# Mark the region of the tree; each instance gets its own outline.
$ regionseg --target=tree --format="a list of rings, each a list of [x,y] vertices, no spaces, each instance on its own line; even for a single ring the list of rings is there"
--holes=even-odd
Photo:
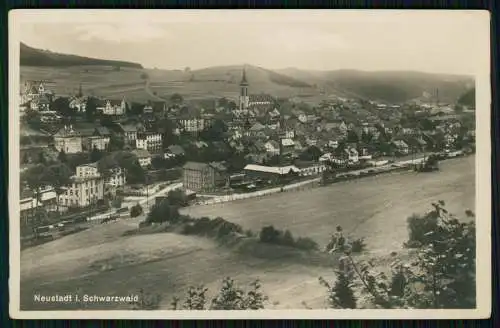
[[[87,100],[85,112],[86,117],[87,121],[92,122],[94,122],[96,115],[97,115],[98,99],[94,97],[89,97]]]
[[[62,163],[58,163],[50,166],[44,171],[44,175],[42,179],[44,181],[48,184],[54,187],[54,190],[56,194],[57,210],[59,212],[59,198],[60,194],[64,191],[64,188],[72,183],[71,177],[72,173],[70,169],[66,164]]]
[[[142,74],[141,72],[140,78],[143,80],[147,80],[149,79],[149,75],[145,72],[143,72]]]
[[[170,100],[173,104],[179,105],[183,103],[184,100],[182,96],[178,93],[175,93],[171,95]]]
[[[94,147],[90,153],[89,158],[91,162],[96,162],[100,160],[104,155],[102,151],[98,149],[94,145]]]
[[[184,191],[180,190],[172,190],[168,193],[168,197],[169,203],[175,206],[184,207],[188,205],[188,199]]]
[[[58,160],[62,163],[67,163],[68,160],[67,159],[66,152],[65,154],[64,150],[61,150],[58,155]]]
[[[320,277],[319,279],[320,283],[328,289],[328,303],[331,308],[351,309],[355,309],[357,306],[353,288],[353,282],[351,277],[343,272],[339,270],[337,273],[337,280],[332,287],[324,278]]]
[[[215,120],[212,125],[211,125],[204,130],[200,135],[201,138],[205,140],[213,141],[218,140],[222,140],[224,136],[224,133],[227,132],[227,127],[225,123],[221,120]]]
[[[70,108],[69,103],[69,99],[65,97],[58,97],[52,102],[51,106],[52,110],[53,110],[61,114],[66,117],[70,117],[75,115],[76,114],[76,110],[72,108]]]
[[[310,161],[317,161],[319,158],[323,153],[318,147],[313,145],[313,146],[308,147],[305,151],[300,154],[299,157],[301,160]]]
[[[141,205],[139,204],[137,204],[133,206],[130,211],[130,216],[133,218],[138,216],[142,214],[143,213],[143,209]]]
[[[225,108],[227,107],[229,102],[228,102],[227,98],[223,97],[218,100],[218,105],[221,107]]]
[[[45,180],[46,174],[46,168],[43,164],[39,164],[29,168],[21,176],[21,181],[26,182],[28,186],[35,194],[36,204],[36,208],[38,208],[38,204],[40,197],[40,188],[47,184]]]
[[[172,204],[167,200],[163,200],[163,201],[154,205],[148,214],[146,218],[146,222],[151,223],[159,223],[170,222],[174,223],[178,221],[180,217],[178,207]]]
[[[358,134],[354,131],[353,130],[349,130],[347,134],[347,142],[350,143],[357,143],[359,142],[359,138]]]
[[[111,151],[118,151],[123,150],[123,149],[125,145],[125,141],[123,137],[114,133],[112,135],[111,133],[110,140],[108,146],[108,150]]]

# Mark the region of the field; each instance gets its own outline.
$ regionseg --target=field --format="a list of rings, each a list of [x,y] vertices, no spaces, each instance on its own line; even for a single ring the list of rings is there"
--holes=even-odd
[[[220,216],[230,221],[241,224],[245,228],[257,230],[266,225],[273,225],[278,228],[288,229],[295,235],[311,237],[321,244],[326,244],[337,225],[341,225],[345,231],[366,239],[368,244],[384,252],[389,248],[399,248],[407,236],[406,227],[406,218],[413,213],[420,213],[430,209],[430,203],[441,199],[445,201],[449,210],[458,215],[462,215],[466,209],[475,209],[474,156],[444,161],[440,164],[441,172],[428,174],[409,172],[390,173],[336,184],[326,187],[295,192],[276,194],[262,198],[187,208],[184,213],[197,217],[207,216],[212,217]]]
[[[113,224],[98,226],[86,231],[26,250],[21,253],[21,309],[65,309],[80,308],[79,304],[40,304],[33,301],[33,293],[48,295],[71,293],[125,296],[142,288],[147,292],[153,292],[162,294],[162,307],[166,309],[173,297],[186,290],[189,285],[203,283],[212,290],[218,288],[222,277],[231,276],[244,285],[255,278],[260,278],[273,308],[303,308],[302,302],[313,308],[325,307],[325,290],[318,284],[318,276],[333,278],[332,269],[325,266],[308,265],[269,253],[267,258],[254,256],[217,245],[206,239],[167,233],[121,237],[123,232],[136,226],[138,220],[130,219]],[[441,172],[433,174],[397,173],[362,179],[320,188],[219,205],[188,208],[186,212],[198,216],[220,216],[256,230],[267,224],[289,229],[295,234],[314,238],[322,247],[337,224],[341,224],[347,231],[366,238],[371,254],[387,255],[388,251],[397,250],[406,237],[406,217],[413,213],[427,210],[431,201],[444,200],[451,211],[460,214],[467,209],[474,209],[474,157],[443,161]],[[87,308],[100,309],[110,308],[109,304],[92,304]],[[125,303],[121,308],[129,307]]]

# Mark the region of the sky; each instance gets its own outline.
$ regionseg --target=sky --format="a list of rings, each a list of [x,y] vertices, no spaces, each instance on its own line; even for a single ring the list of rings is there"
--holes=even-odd
[[[267,10],[206,10],[202,11],[154,10],[118,10],[114,11],[102,10],[17,10],[11,18],[15,25],[15,35],[29,46],[58,52],[105,59],[125,60],[139,63],[148,68],[176,69],[248,64],[274,69],[292,67],[311,70],[355,69],[372,71],[385,70],[406,70],[441,73],[474,75],[483,62],[489,59],[489,15],[483,11],[377,11],[289,10],[285,11]]]

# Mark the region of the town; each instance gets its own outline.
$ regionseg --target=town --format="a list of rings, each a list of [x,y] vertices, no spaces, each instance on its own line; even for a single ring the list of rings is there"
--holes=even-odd
[[[179,190],[190,204],[200,204],[228,200],[277,188],[281,191],[288,186],[315,181],[327,183],[355,172],[360,175],[398,168],[398,162],[415,165],[433,156],[443,157],[475,152],[475,107],[461,104],[444,104],[439,102],[438,89],[432,102],[391,104],[359,99],[334,98],[314,105],[266,94],[251,94],[252,82],[242,68],[238,99],[228,99],[223,97],[210,100],[203,106],[186,101],[176,92],[164,101],[150,101],[146,103],[128,102],[126,97],[122,99],[103,99],[88,95],[81,88],[72,95],[56,95],[44,81],[27,81],[21,89],[20,101],[21,123],[20,132],[21,188],[20,207],[22,235],[33,239],[33,232],[61,226],[68,222],[121,215],[127,216],[132,208],[150,203],[150,198]]]

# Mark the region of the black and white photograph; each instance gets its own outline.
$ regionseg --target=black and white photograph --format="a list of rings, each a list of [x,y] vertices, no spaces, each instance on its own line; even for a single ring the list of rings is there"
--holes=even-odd
[[[217,318],[458,319],[488,318],[491,310],[490,17],[487,11],[365,10],[55,10],[12,10],[9,15],[9,131],[10,313],[13,318],[213,319]]]

